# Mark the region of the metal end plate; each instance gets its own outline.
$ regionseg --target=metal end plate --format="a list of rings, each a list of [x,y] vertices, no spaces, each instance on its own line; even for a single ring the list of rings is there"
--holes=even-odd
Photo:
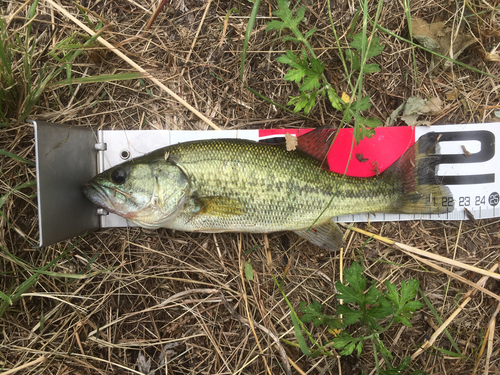
[[[99,220],[96,206],[86,199],[81,190],[82,185],[91,179],[97,172],[97,154],[95,150],[96,137],[91,129],[80,127],[36,121],[32,121],[35,131],[36,159],[40,238],[40,247],[50,245],[84,233],[99,228]]]

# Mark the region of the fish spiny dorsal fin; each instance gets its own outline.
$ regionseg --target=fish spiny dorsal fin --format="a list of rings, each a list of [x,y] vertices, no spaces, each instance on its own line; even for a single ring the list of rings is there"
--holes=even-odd
[[[326,161],[329,150],[335,133],[336,133],[337,129],[321,127],[305,134],[297,137],[298,144],[297,145],[297,149],[322,162]]]

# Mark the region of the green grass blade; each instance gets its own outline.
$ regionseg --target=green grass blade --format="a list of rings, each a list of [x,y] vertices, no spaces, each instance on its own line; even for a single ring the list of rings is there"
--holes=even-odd
[[[4,122],[0,122],[0,127],[8,127],[9,123],[9,121],[0,108],[0,119]],[[3,93],[0,93],[0,97],[2,94]]]
[[[11,62],[9,54],[7,54],[5,49],[8,43],[4,42],[4,37],[6,40],[6,35],[4,30],[5,26],[3,19],[0,19],[0,34],[2,43],[0,43],[0,56],[1,68],[0,73],[2,77],[6,80],[7,86],[11,86],[13,83],[13,79],[11,67]],[[2,72],[3,68],[6,71]]]
[[[304,355],[310,356],[311,354],[303,335],[302,332],[300,325],[299,320],[294,310],[292,310],[291,313],[291,317],[294,328],[294,330],[299,346]]]
[[[44,266],[34,271],[34,273],[26,280],[20,285],[16,289],[11,297],[5,296],[9,299],[1,298],[5,301],[1,303],[0,308],[0,319],[8,307],[21,298],[23,294],[33,286],[38,281],[38,277],[52,267],[61,259],[66,256],[73,248],[77,246],[82,239],[81,236],[77,241],[65,250],[57,257]],[[6,249],[0,246],[0,250],[1,250],[14,262],[29,272],[33,272],[26,264]]]
[[[143,78],[145,74],[138,72],[133,72],[129,73],[107,74],[92,76],[68,79],[55,82],[48,85],[49,88],[75,84],[100,83],[104,82],[121,81]]]
[[[349,76],[349,72],[348,68],[347,63],[344,57],[344,53],[341,46],[340,41],[337,34],[332,15],[331,10],[330,0],[327,0],[328,15],[336,43],[338,51],[338,55],[340,58],[342,62],[346,76],[347,77]],[[348,84],[350,85],[351,91],[355,91],[350,80],[348,80]],[[357,13],[356,17],[356,21],[359,15]]]
[[[67,63],[69,64],[66,64],[66,73],[69,89],[69,93],[72,97],[73,93],[73,85],[71,68],[72,68],[71,64]]]
[[[28,52],[28,46],[30,34],[32,26],[32,20],[35,18],[36,14],[36,9],[38,4],[38,0],[35,0],[29,9],[26,15],[27,19],[29,20],[28,25],[26,29],[26,49]]]
[[[23,158],[19,156],[1,149],[0,150],[0,155],[3,155],[11,158],[18,161],[29,164],[29,165],[33,166],[37,165],[35,163],[29,160]]]
[[[244,81],[243,80],[244,67],[246,59],[246,55],[249,41],[255,22],[260,5],[261,0],[255,0],[249,20],[247,26],[244,41],[242,52],[241,62],[240,67],[240,80]]]
[[[410,4],[410,0],[404,0],[404,11],[407,22],[409,33],[411,43],[414,43],[413,40],[411,21]],[[418,71],[417,61],[415,53],[415,48],[412,48],[412,56],[413,64],[414,76],[416,80],[417,85],[420,85],[420,80],[419,76]]]
[[[308,117],[300,113],[295,113],[290,109],[281,105],[278,103],[268,98],[257,91],[253,89],[246,85],[245,86],[246,90],[247,89],[252,93],[268,103],[273,105],[290,113],[300,116],[304,118],[308,118]]]
[[[28,181],[28,182],[20,184],[13,188],[6,194],[1,197],[0,198],[0,208],[1,208],[10,194],[15,191],[24,188],[29,187],[36,186],[36,181]]]
[[[5,302],[7,305],[11,305],[13,304],[12,300],[9,296],[4,293],[0,291],[0,298],[5,301]]]
[[[444,324],[440,317],[436,310],[430,301],[425,295],[423,291],[419,288],[418,289],[418,290],[424,301],[438,322],[439,326],[440,325]],[[461,356],[462,354],[458,346],[451,336],[447,328],[443,331],[450,342],[452,346],[457,352]]]
[[[144,88],[151,98],[154,98],[154,96],[152,92],[147,88],[147,86],[144,81],[140,78],[138,80],[141,86],[145,87]],[[102,100],[102,97],[101,98]]]

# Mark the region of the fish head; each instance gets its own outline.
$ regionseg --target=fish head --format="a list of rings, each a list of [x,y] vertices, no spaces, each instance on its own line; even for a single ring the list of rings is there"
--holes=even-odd
[[[131,160],[131,161],[113,167],[97,175],[82,188],[83,193],[96,205],[116,214],[141,227],[152,228],[167,227],[169,222],[180,212],[189,194],[190,186],[188,178],[178,166],[168,161],[162,160],[148,160],[143,162]]]

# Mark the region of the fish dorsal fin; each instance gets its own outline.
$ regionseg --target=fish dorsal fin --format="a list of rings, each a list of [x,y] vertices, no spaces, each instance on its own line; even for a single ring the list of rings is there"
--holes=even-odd
[[[297,137],[298,144],[297,145],[297,149],[322,162],[326,160],[333,138],[331,137],[338,129],[328,128],[323,127],[314,130],[303,135]]]

